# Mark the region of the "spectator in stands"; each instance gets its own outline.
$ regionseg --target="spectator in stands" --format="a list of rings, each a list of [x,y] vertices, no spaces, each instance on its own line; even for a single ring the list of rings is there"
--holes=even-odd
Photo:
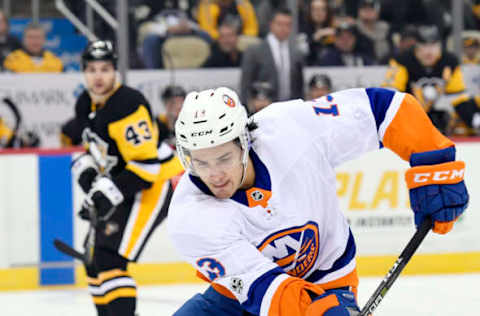
[[[212,42],[210,36],[205,32],[199,29],[198,25],[194,21],[189,19],[185,11],[181,10],[172,9],[170,10],[165,10],[156,15],[154,19],[151,23],[150,30],[143,42],[142,48],[144,63],[146,68],[156,69],[164,67],[162,59],[162,48],[165,41],[170,37],[185,36],[192,36],[204,40],[208,43]]]
[[[17,105],[8,97],[0,98],[0,149],[5,148],[16,148],[35,147],[39,147],[41,142],[37,133],[33,130],[23,128],[21,111]],[[6,114],[9,113],[5,116],[9,118],[8,123],[2,118],[2,114]]]
[[[165,113],[158,116],[156,120],[159,128],[159,140],[168,142],[171,146],[175,146],[175,140],[174,127],[180,111],[186,96],[186,91],[183,87],[175,85],[169,85],[162,91],[161,95],[161,99],[165,108]]]
[[[211,45],[211,52],[209,57],[205,63],[203,67],[239,67],[241,63],[242,53],[238,49],[238,24],[233,21],[226,21],[221,24],[218,30],[219,34],[218,40]]]
[[[134,69],[145,68],[137,49],[132,48],[137,46],[138,24],[135,15],[136,11],[133,6],[128,11],[128,19],[129,23],[128,28],[128,38],[129,44],[132,49],[129,50],[129,66]],[[116,44],[116,30],[111,27],[102,17],[95,12],[93,12],[93,33],[105,40],[108,40]],[[70,0],[64,0],[67,6],[71,9],[75,16],[79,18],[84,24],[87,24],[86,8],[88,5],[86,1]],[[99,2],[103,8],[115,18],[117,19],[117,14],[118,0],[100,0]],[[136,2],[140,0],[134,0],[129,3]],[[162,3],[164,0],[158,2]]]
[[[165,0],[161,1],[157,0],[136,0],[135,7],[135,16],[138,22],[141,23],[154,19],[156,15],[160,14],[163,10],[180,10],[186,13],[189,19],[192,19],[192,12],[198,1],[196,0]]]
[[[273,102],[274,95],[274,91],[272,86],[269,82],[265,81],[259,81],[253,83],[250,88],[249,93],[247,105],[247,109],[249,114],[253,114],[259,111]]]
[[[439,30],[440,37],[443,40],[451,27],[452,16],[451,13],[451,6],[452,0],[404,0],[400,1],[396,0],[382,0],[382,6],[381,19],[389,22],[393,33],[400,33],[406,24],[421,25],[435,25]]]
[[[274,14],[270,26],[270,32],[265,39],[259,45],[251,46],[245,51],[242,60],[241,87],[241,95],[243,103],[247,101],[249,88],[252,82],[261,81],[266,81],[270,83],[274,91],[274,97],[273,101],[279,101],[303,97],[303,87],[304,83],[303,68],[303,56],[296,48],[293,42],[289,40],[292,29],[292,14],[290,10],[286,8],[278,8]]]
[[[7,70],[18,73],[39,72],[61,72],[63,68],[62,61],[50,51],[44,49],[45,42],[46,38],[45,31],[41,25],[37,24],[29,24],[25,29],[23,35],[23,47],[12,52],[5,58],[4,67]]]
[[[477,94],[466,97],[460,100],[456,103],[454,108],[455,112],[452,116],[452,120],[450,124],[451,128],[451,136],[480,136],[480,95]]]
[[[464,1],[464,9],[463,7],[464,15],[464,29],[470,30],[479,29],[480,27],[480,0],[472,0],[468,1]]]
[[[371,65],[375,63],[372,42],[367,38],[363,37],[359,34],[355,25],[353,24],[344,22],[337,26],[334,46],[326,48],[316,61],[315,64],[322,66],[360,66]]]
[[[387,22],[379,20],[380,4],[380,0],[361,0],[359,3],[358,12],[357,27],[360,33],[369,38],[373,43],[375,52],[376,60],[382,60],[390,53],[389,32],[389,25]]]
[[[461,68],[458,60],[456,56],[446,51],[442,51],[441,38],[438,29],[435,25],[425,25],[417,28],[417,41],[414,49],[408,51],[403,54],[398,56],[390,61],[390,68],[386,74],[385,86],[391,87],[403,92],[407,92],[413,94],[420,102],[433,123],[439,130],[445,134],[449,133],[452,105],[456,105],[466,99],[466,89]]]
[[[8,54],[17,49],[21,48],[20,41],[14,36],[9,34],[9,22],[4,12],[0,9],[0,68],[3,68],[3,63],[5,59]]]
[[[328,94],[332,92],[332,86],[331,79],[328,75],[324,74],[316,74],[311,77],[311,78],[309,82],[309,90],[307,94],[309,99],[311,100],[319,98]]]
[[[11,138],[12,140],[13,134],[12,129],[4,122],[1,116],[0,117],[0,149],[8,147],[7,145],[11,143]]]
[[[249,0],[235,1],[237,0],[201,0],[198,7],[198,21],[201,28],[207,32],[214,40],[218,39],[218,26],[221,25],[224,19],[237,19],[241,27],[240,35],[253,36],[258,36],[258,24],[254,8]]]
[[[393,44],[393,48],[389,55],[385,56],[384,58],[380,60],[379,64],[388,64],[391,59],[408,51],[414,48],[417,40],[417,31],[415,26],[411,25],[406,25],[402,30],[400,34],[396,37],[398,40],[394,39]]]
[[[332,45],[335,40],[335,35],[334,18],[333,13],[329,5],[327,0],[312,0],[306,12],[307,16],[303,19],[306,23],[299,24],[300,32],[306,34],[309,48],[309,51],[307,59],[307,64],[314,64],[317,59],[322,53],[325,48]]]
[[[473,32],[467,33],[463,36],[463,49],[462,64],[480,64],[480,32],[474,31]]]

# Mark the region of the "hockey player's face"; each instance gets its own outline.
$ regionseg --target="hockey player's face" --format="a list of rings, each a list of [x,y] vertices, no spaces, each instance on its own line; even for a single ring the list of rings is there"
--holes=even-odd
[[[84,71],[87,85],[89,91],[94,94],[99,96],[107,94],[114,88],[115,82],[115,71],[114,67],[112,63],[108,61],[91,61],[88,62]]]
[[[192,166],[197,174],[215,196],[222,199],[230,198],[240,186],[243,173],[243,166],[241,161],[242,149],[232,141],[212,148],[195,150],[191,152],[191,158]]]

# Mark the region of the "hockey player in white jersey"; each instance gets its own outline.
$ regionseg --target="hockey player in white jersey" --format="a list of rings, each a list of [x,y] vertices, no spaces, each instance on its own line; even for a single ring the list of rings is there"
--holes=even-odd
[[[169,213],[169,235],[180,254],[198,270],[200,276],[212,284],[205,293],[196,295],[185,303],[174,315],[179,316],[257,315],[266,316],[346,316],[359,314],[356,298],[358,281],[355,257],[355,241],[337,201],[335,167],[364,153],[385,146],[410,163],[411,168],[405,173],[416,226],[428,215],[434,220],[433,231],[442,234],[451,230],[454,222],[465,209],[468,202],[468,195],[463,179],[465,163],[455,160],[455,145],[436,130],[415,98],[411,95],[378,88],[344,90],[312,101],[295,100],[273,104],[249,118],[235,93],[226,87],[188,94],[176,124],[177,150],[188,173],[183,176],[174,194]]]

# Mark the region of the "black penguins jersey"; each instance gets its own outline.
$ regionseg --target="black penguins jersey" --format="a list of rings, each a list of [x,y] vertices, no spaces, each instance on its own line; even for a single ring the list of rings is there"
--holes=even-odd
[[[121,84],[106,99],[105,104],[95,104],[86,90],[78,99],[75,107],[77,123],[82,133],[82,141],[101,169],[103,173],[109,175],[123,194],[128,197],[143,189],[149,188],[156,179],[160,168],[158,130],[153,122],[151,108],[147,100],[139,91]]]
[[[414,94],[428,111],[434,100],[444,94],[455,94],[464,92],[466,88],[459,63],[455,56],[447,52],[443,52],[439,60],[431,67],[426,67],[421,64],[415,56],[414,51],[409,51],[389,60],[390,67],[387,73],[384,86],[392,87],[400,91]]]

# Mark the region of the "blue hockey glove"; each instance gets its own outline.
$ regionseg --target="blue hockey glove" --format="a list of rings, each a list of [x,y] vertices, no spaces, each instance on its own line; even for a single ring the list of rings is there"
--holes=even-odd
[[[406,172],[405,177],[407,185],[410,190],[410,203],[415,215],[415,225],[418,227],[423,221],[426,216],[431,216],[434,222],[433,231],[440,234],[445,234],[451,230],[456,219],[463,213],[467,206],[469,200],[469,196],[463,178],[466,164],[462,161],[455,161],[455,147],[450,147],[445,149],[412,154],[410,160],[411,168]]]
[[[102,176],[95,181],[84,202],[84,206],[87,210],[93,207],[96,211],[97,215],[100,219],[105,217],[112,209],[124,201],[124,196],[114,183],[108,177]]]
[[[314,298],[313,299],[310,305],[307,309],[305,315],[308,316],[354,316],[359,314],[360,312],[359,308],[356,302],[355,296],[353,292],[347,290],[337,289],[331,289],[333,290],[328,290],[323,294]]]

